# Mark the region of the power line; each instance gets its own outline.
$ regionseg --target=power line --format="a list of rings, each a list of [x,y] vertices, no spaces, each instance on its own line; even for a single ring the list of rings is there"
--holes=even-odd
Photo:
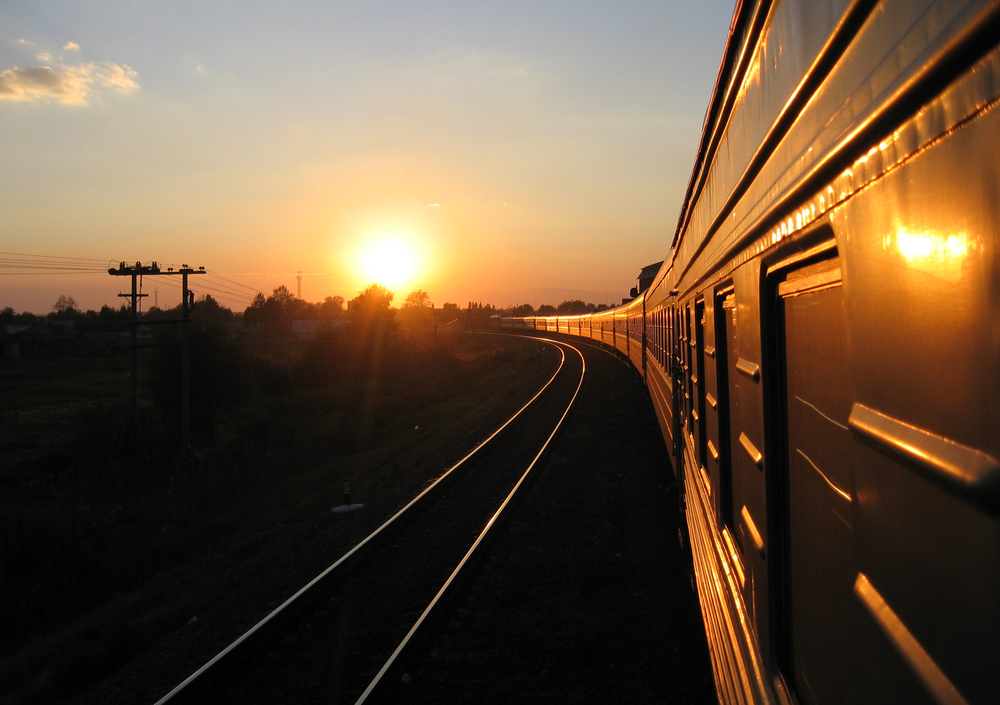
[[[214,276],[241,287],[246,289],[254,293],[254,294],[259,293],[259,290],[253,287],[248,286],[217,273],[213,271],[208,271],[209,276]]]
[[[44,276],[71,275],[84,275],[107,274],[102,270],[97,271],[81,270],[56,270],[52,271],[45,271],[7,272],[0,271],[0,276],[31,276],[40,275]],[[4,268],[0,263],[0,269]]]
[[[40,255],[23,253],[0,251],[0,255],[19,257],[25,257],[35,259],[42,259],[59,260],[85,262],[106,263],[112,261],[108,259],[86,258],[72,257],[52,255]]]

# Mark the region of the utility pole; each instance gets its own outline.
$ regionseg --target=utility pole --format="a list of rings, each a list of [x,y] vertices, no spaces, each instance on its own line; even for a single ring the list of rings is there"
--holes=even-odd
[[[194,294],[188,289],[188,274],[196,273],[184,263],[180,271],[182,278],[182,456],[186,462],[189,458],[191,449],[190,438],[190,337],[189,328],[190,316],[194,301]]]
[[[137,281],[143,274],[159,274],[159,268],[156,262],[147,267],[143,266],[140,262],[136,262],[135,267],[127,266],[125,262],[121,262],[118,270],[109,269],[109,274],[117,276],[131,276],[131,294],[125,294],[119,293],[118,298],[130,298],[131,312],[131,383],[130,398],[133,420],[135,420],[137,412],[138,384],[138,300],[149,295],[138,293]]]
[[[302,296],[301,290],[302,278],[302,271],[297,271],[297,277],[296,275],[297,285],[297,298],[301,300]]]
[[[117,269],[111,268],[107,271],[113,276],[130,276],[132,280],[132,291],[131,295],[119,294],[120,297],[130,298],[132,303],[132,348],[131,403],[134,424],[137,417],[138,395],[138,300],[149,295],[138,293],[137,282],[144,275],[182,275],[182,321],[164,321],[164,323],[182,323],[182,455],[186,461],[190,456],[190,347],[189,326],[190,316],[195,297],[188,287],[188,274],[207,274],[204,266],[194,270],[184,263],[180,270],[176,271],[171,267],[163,272],[156,261],[145,267],[138,261],[133,267],[122,261]]]

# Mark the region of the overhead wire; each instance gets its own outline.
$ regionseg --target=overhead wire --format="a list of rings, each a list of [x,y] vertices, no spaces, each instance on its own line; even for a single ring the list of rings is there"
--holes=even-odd
[[[33,255],[24,253],[8,252],[0,252],[0,270],[19,270],[13,271],[0,272],[8,275],[47,274],[71,272],[78,273],[105,273],[107,269],[107,260],[91,258],[81,258],[46,255]]]
[[[115,269],[120,260],[33,254],[18,252],[0,251],[0,276],[29,276],[97,274],[106,274],[111,269]],[[256,288],[214,271],[201,270],[210,280],[189,281],[191,290],[210,292],[214,297],[245,306],[250,305],[255,297],[263,292]],[[158,278],[156,283],[180,290],[182,284],[171,281],[171,277]],[[175,272],[185,266],[184,264],[157,262],[162,272],[171,267]],[[140,278],[140,288],[144,285]]]

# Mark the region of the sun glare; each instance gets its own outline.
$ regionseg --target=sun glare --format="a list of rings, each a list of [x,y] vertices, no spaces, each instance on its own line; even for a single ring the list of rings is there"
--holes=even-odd
[[[378,283],[391,289],[397,288],[410,282],[418,271],[418,260],[415,250],[407,243],[398,239],[386,239],[373,242],[364,250],[361,261],[361,268],[368,281],[372,283]]]

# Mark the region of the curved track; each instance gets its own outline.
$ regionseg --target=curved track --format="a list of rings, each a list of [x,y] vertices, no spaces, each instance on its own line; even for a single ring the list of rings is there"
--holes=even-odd
[[[303,701],[320,695],[338,702],[349,702],[360,695],[362,700],[374,692],[447,594],[538,461],[573,404],[583,380],[585,366],[581,352],[566,344],[557,344],[563,356],[556,373],[528,403],[484,441],[390,519],[162,699],[158,703]]]

